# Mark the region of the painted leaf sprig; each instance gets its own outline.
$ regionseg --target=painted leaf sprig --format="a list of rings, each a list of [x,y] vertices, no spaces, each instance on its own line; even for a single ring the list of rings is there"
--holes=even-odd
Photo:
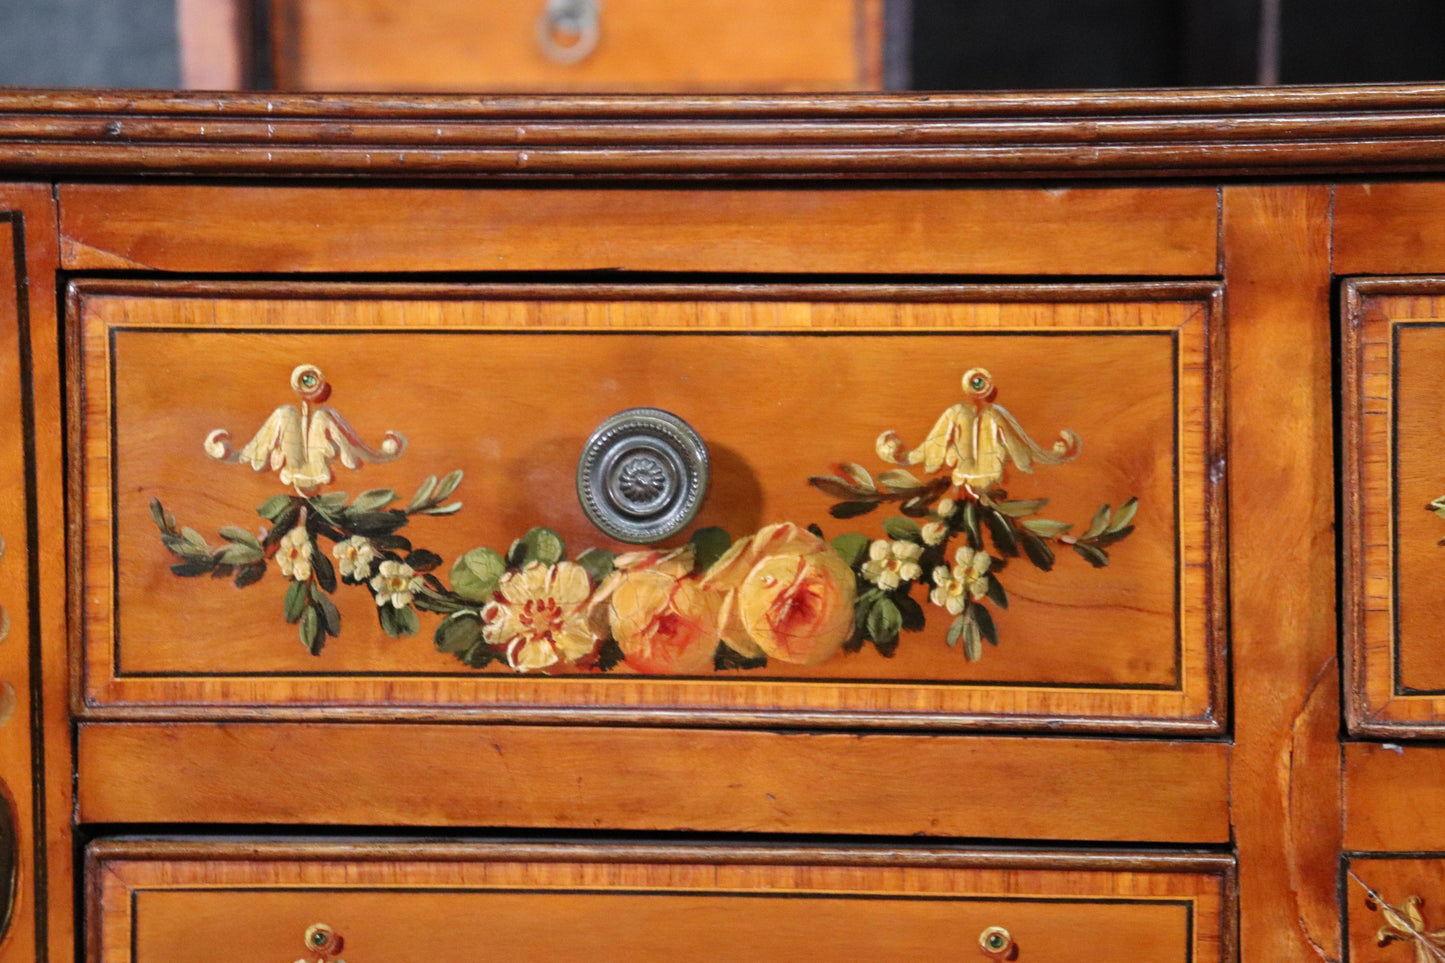
[[[436,553],[416,547],[398,532],[416,515],[450,515],[461,508],[460,502],[447,502],[463,478],[459,470],[440,478],[428,477],[404,508],[394,507],[401,497],[392,489],[369,489],[352,499],[344,492],[274,495],[259,506],[256,513],[270,525],[255,535],[234,525],[219,529],[225,544],[213,549],[196,530],[180,526],[158,500],[152,500],[151,511],[165,546],[180,559],[171,570],[181,576],[233,577],[238,588],[259,582],[272,562],[289,582],[281,603],[285,622],[296,625],[299,638],[310,653],[319,654],[326,640],[340,635],[342,617],[332,598],[340,585],[362,586],[372,596],[381,629],[390,637],[414,636],[420,630],[416,597],[425,590],[440,591],[441,584],[432,573],[443,561]]]

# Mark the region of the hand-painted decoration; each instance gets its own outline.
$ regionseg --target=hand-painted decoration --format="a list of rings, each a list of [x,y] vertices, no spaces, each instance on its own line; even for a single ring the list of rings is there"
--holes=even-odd
[[[1423,899],[1417,895],[1408,895],[1400,905],[1392,905],[1351,871],[1350,876],[1366,891],[1366,908],[1382,913],[1385,923],[1376,932],[1376,943],[1382,948],[1396,942],[1408,945],[1413,949],[1414,963],[1445,963],[1445,929],[1429,930],[1422,913]]]
[[[404,508],[393,507],[400,496],[390,489],[369,490],[350,500],[345,492],[321,493],[320,488],[332,480],[332,461],[354,469],[362,462],[391,461],[406,447],[403,437],[389,433],[378,450],[367,446],[341,416],[323,404],[331,391],[320,370],[311,364],[295,368],[290,381],[302,403],[279,407],[240,453],[233,452],[224,430],[212,431],[203,444],[207,454],[221,461],[249,463],[257,472],[269,466],[292,491],[268,498],[256,511],[269,524],[255,533],[236,525],[219,529],[223,544],[213,547],[197,530],[183,526],[154,498],[150,510],[164,544],[179,560],[170,567],[180,577],[231,578],[239,588],[259,582],[273,563],[287,584],[282,605],[286,621],[297,625],[301,642],[315,655],[329,638],[341,634],[341,616],[331,597],[340,585],[357,586],[371,593],[382,630],[394,638],[419,631],[416,601],[421,593],[442,591],[442,585],[430,572],[443,562],[437,554],[418,548],[398,533],[415,515],[452,515],[462,504],[446,501],[461,482],[462,472],[426,479]]]
[[[340,616],[330,597],[341,583],[370,591],[384,632],[392,636],[415,635],[421,610],[443,616],[434,633],[435,647],[476,669],[499,663],[519,672],[572,673],[624,669],[647,674],[689,674],[760,667],[775,662],[813,666],[870,644],[885,657],[895,654],[901,631],[921,631],[929,618],[911,590],[922,584],[925,601],[952,619],[945,641],[973,662],[999,636],[989,608],[1009,605],[999,574],[1020,553],[1041,570],[1053,568],[1056,546],[1066,546],[1097,568],[1109,564],[1108,547],[1130,535],[1138,502],[1131,497],[1115,511],[1106,504],[1077,536],[1071,524],[1038,516],[1048,499],[1011,500],[1002,486],[1009,467],[1031,474],[1035,465],[1061,465],[1079,455],[1080,439],[1068,430],[1048,449],[1033,441],[1011,414],[996,403],[992,377],[981,367],[964,373],[964,401],[947,409],[919,448],[907,452],[895,431],[882,433],[876,453],[891,465],[922,466],[923,478],[899,467],[874,475],[853,462],[809,482],[835,499],[833,518],[851,518],[896,501],[902,514],[882,521],[880,537],[853,531],[827,540],[819,527],[779,521],[738,539],[717,528],[701,528],[680,548],[649,547],[620,555],[594,547],[571,556],[560,535],[545,527],[532,528],[503,552],[483,545],[464,553],[450,568],[449,587],[432,573],[443,560],[397,533],[415,516],[454,514],[461,503],[446,503],[461,481],[461,472],[426,480],[404,509],[392,489],[369,490],[350,500],[344,492],[323,493],[337,459],[346,468],[398,458],[406,441],[390,432],[378,448],[369,448],[334,410],[321,406],[330,390],[317,367],[302,364],[291,378],[302,404],[279,407],[251,441],[236,454],[223,431],[211,432],[204,449],[212,458],[276,470],[292,491],[269,498],[257,511],[268,524],[255,534],[236,526],[221,529],[222,546],[212,546],[153,500],[152,513],[179,576],[229,578],[240,588],[258,582],[273,565],[288,582],[283,608],[313,655],[340,632]]]
[[[314,957],[310,955],[298,959],[295,963],[346,963],[339,955],[342,949],[344,941],[341,935],[324,923],[317,923],[309,926],[302,939],[308,954],[320,954]]]
[[[932,584],[926,599],[953,617],[946,643],[961,646],[968,661],[980,659],[984,641],[997,645],[1000,639],[990,607],[1007,608],[1009,600],[999,576],[1010,559],[1021,555],[1043,572],[1052,570],[1056,560],[1054,545],[1065,545],[1095,568],[1109,563],[1108,547],[1131,534],[1138,501],[1131,497],[1115,510],[1104,504],[1080,534],[1070,534],[1075,525],[1037,516],[1049,504],[1046,498],[1013,500],[1001,486],[1009,465],[1031,474],[1035,465],[1059,465],[1076,458],[1082,445],[1076,433],[1065,429],[1049,450],[1036,443],[1005,408],[993,402],[998,392],[988,369],[972,368],[962,378],[965,400],[945,410],[921,445],[906,453],[898,433],[886,430],[876,441],[876,452],[883,461],[905,466],[923,465],[924,479],[902,468],[885,471],[875,479],[861,464],[839,464],[834,475],[811,478],[812,485],[840,500],[830,511],[836,519],[864,515],[886,502],[899,502],[902,514],[881,523],[886,538],[873,540],[862,534],[842,535],[832,541],[842,555],[853,561],[865,589],[857,596],[855,622],[884,655],[892,654],[901,629],[918,630],[926,617],[911,593],[914,583]]]

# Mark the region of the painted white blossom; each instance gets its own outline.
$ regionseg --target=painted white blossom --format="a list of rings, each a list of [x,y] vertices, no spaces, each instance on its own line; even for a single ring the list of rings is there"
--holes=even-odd
[[[299,525],[282,537],[276,554],[276,558],[283,574],[287,577],[299,582],[309,581],[312,573],[311,555],[312,545],[304,526]]]
[[[933,546],[940,545],[948,536],[948,527],[946,523],[940,520],[933,520],[922,524],[921,529],[921,535],[926,545]]]
[[[915,542],[904,540],[892,541],[881,539],[871,543],[869,550],[869,560],[862,566],[862,575],[888,592],[896,588],[903,582],[919,578],[923,573],[917,559],[922,555],[923,547]]]
[[[335,545],[331,552],[337,560],[340,574],[344,577],[359,581],[368,579],[371,574],[371,564],[376,557],[376,552],[369,540],[360,536],[353,536]]]
[[[951,517],[957,509],[957,502],[951,498],[944,498],[940,500],[935,509],[936,513],[943,518]]]
[[[987,594],[989,583],[987,573],[992,561],[990,555],[962,545],[955,554],[955,564],[951,569],[944,565],[935,566],[931,575],[935,585],[929,596],[931,601],[956,616],[964,610],[967,596],[976,601],[983,599]]]
[[[391,560],[383,560],[378,567],[378,574],[369,581],[379,607],[390,604],[398,610],[409,606],[415,593],[423,587],[424,581],[411,567],[403,562]]]

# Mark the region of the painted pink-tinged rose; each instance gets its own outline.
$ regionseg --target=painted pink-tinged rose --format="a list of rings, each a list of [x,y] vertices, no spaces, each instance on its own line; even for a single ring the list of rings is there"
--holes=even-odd
[[[614,560],[615,570],[599,588],[594,605],[604,614],[628,665],[640,672],[652,674],[693,674],[710,669],[719,638],[719,611],[722,599],[718,593],[703,588],[699,578],[692,573],[694,558],[692,545],[667,554],[651,551],[625,554]]]
[[[707,571],[702,584],[725,595],[720,616],[722,640],[739,653],[752,658],[760,655],[790,663],[810,665],[821,663],[834,655],[852,632],[856,586],[853,572],[825,540],[790,522],[767,526],[750,538],[739,541]]]

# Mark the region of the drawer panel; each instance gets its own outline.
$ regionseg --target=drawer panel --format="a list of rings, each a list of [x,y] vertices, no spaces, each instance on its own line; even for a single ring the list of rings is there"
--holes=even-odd
[[[664,0],[493,0],[484,4],[454,0],[274,0],[272,49],[277,86],[285,90],[463,92],[627,92],[718,92],[879,89],[882,84],[882,0],[735,0],[727,5],[669,3]],[[543,31],[538,22],[547,9],[595,8],[592,21]]]
[[[85,376],[78,400],[86,413],[76,461],[84,466],[84,702],[95,711],[166,707],[215,713],[265,706],[537,717],[539,713],[805,722],[1215,729],[1221,719],[1217,494],[1207,469],[1219,429],[1214,287],[566,289],[175,285],[81,286],[72,300]],[[577,460],[589,433],[614,412],[642,405],[670,410],[694,425],[710,449],[711,482],[693,527],[649,550],[609,539],[591,524],[577,497]],[[328,456],[289,455],[303,420],[330,428]],[[319,369],[312,398],[289,384],[307,364]],[[1101,373],[1128,371],[1128,387],[1099,386]]]
[[[1436,960],[1445,954],[1445,932],[1442,928],[1441,906],[1445,904],[1445,853],[1412,853],[1408,855],[1350,854],[1342,861],[1345,925],[1347,941],[1346,961],[1378,961],[1382,963]]]
[[[1439,645],[1440,563],[1445,557],[1445,457],[1438,442],[1439,415],[1445,401],[1439,373],[1445,363],[1445,282],[1433,278],[1355,281],[1345,291],[1344,395],[1346,636],[1346,705],[1350,729],[1357,734],[1401,736],[1438,735],[1445,726],[1445,658]]]
[[[90,849],[93,939],[100,963],[182,960],[201,932],[224,960],[226,948],[244,947],[245,959],[349,959],[473,960],[482,946],[489,958],[519,961],[604,960],[951,960],[973,958],[1063,961],[1112,958],[1123,946],[1133,958],[1164,962],[1229,959],[1232,867],[1227,858],[1126,857],[839,849],[752,849],[720,847],[266,844],[186,844],[106,842]]]

